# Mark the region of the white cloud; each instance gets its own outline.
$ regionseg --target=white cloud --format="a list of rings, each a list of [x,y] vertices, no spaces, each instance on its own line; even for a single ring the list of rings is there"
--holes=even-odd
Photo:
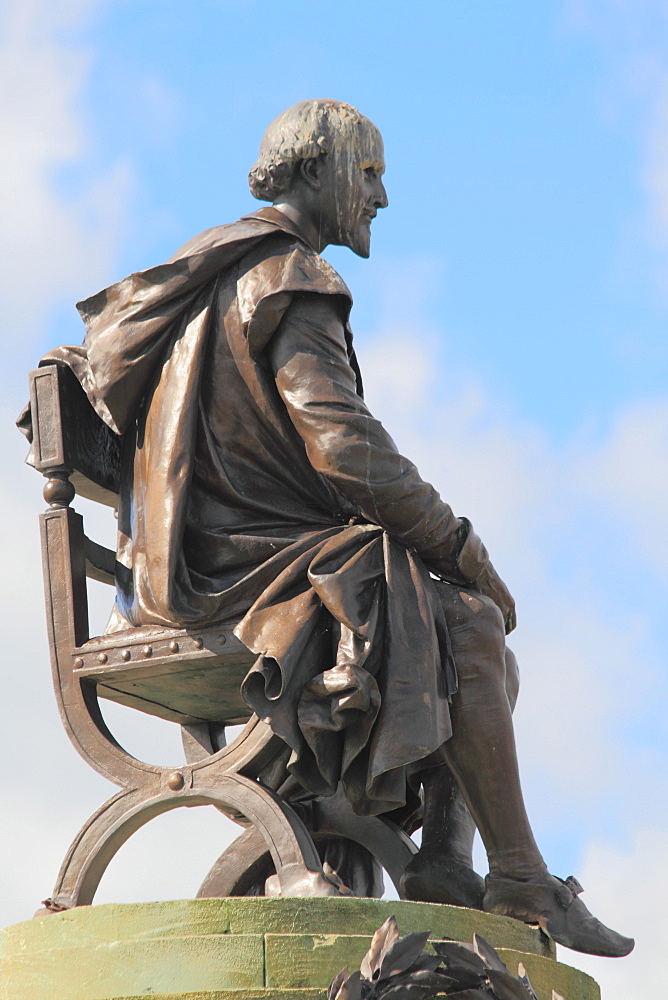
[[[657,399],[628,406],[618,414],[607,442],[595,454],[583,455],[575,462],[576,476],[581,484],[582,492],[602,507],[617,511],[619,519],[624,523],[625,531],[632,538],[641,558],[659,575],[665,579],[668,572],[668,526],[665,515],[668,498],[668,399]]]
[[[610,591],[597,547],[624,537],[637,554],[637,570],[655,574],[666,566],[665,485],[668,478],[668,406],[663,400],[624,410],[605,440],[556,451],[540,430],[518,420],[464,373],[454,371],[445,386],[434,387],[434,341],[419,335],[390,301],[393,322],[383,337],[360,348],[370,403],[400,445],[459,512],[470,515],[518,597],[520,626],[514,642],[525,672],[517,726],[533,816],[540,827],[558,829],[580,847],[585,830],[590,844],[582,875],[591,909],[612,925],[641,938],[636,956],[594,973],[605,986],[605,1000],[649,994],[655,983],[641,978],[656,960],[647,953],[663,926],[648,922],[665,890],[659,830],[668,817],[660,786],[667,767],[664,753],[639,746],[626,729],[629,717],[646,724],[662,666],[648,652],[653,626],[640,607],[630,614],[622,588],[613,603],[605,604],[597,589]],[[66,196],[55,181],[59,167],[81,165],[89,152],[80,96],[90,56],[60,35],[96,11],[93,0],[55,4],[25,0],[0,7],[5,30],[0,45],[0,124],[10,153],[0,164],[0,236],[5,246],[0,290],[7,328],[31,338],[53,305],[104,282],[117,242],[132,171],[120,163]],[[75,756],[60,725],[50,687],[37,540],[40,482],[33,470],[20,470],[24,449],[17,435],[1,445],[0,465],[13,471],[0,487],[4,527],[1,605],[3,609],[4,698],[15,707],[3,721],[4,742],[22,761],[5,774],[6,823],[3,827],[3,856],[15,859],[2,903],[5,921],[25,920],[51,888],[58,864],[78,825],[114,790]],[[112,866],[100,892],[99,901],[192,895],[198,880],[235,829],[211,811],[183,810],[148,826]],[[113,723],[132,751],[168,763],[178,751],[176,728],[116,713]],[[662,120],[657,110],[659,137],[653,154],[654,204],[659,207],[668,178]],[[578,520],[581,512],[605,510],[608,520],[591,530]],[[144,99],[162,108],[165,94],[150,85]],[[96,597],[96,620],[103,620],[107,597]],[[559,564],[561,547],[569,550],[568,572]],[[185,861],[191,843],[197,843],[196,855]],[[179,866],[162,862],[178,852]],[[574,965],[580,960],[563,951],[562,958]],[[623,844],[624,837],[636,837],[632,850]]]
[[[660,251],[659,259],[651,264],[658,287],[666,292],[666,253],[668,245],[668,9],[663,0],[565,0],[566,21],[571,30],[588,34],[599,42],[608,60],[608,71],[601,94],[601,105],[610,121],[629,135],[638,149],[638,183],[645,193],[645,210],[643,216],[629,221],[629,232],[625,235],[633,240],[639,237],[645,245]],[[637,249],[630,255],[638,257]]]
[[[659,867],[658,831],[667,821],[665,752],[640,745],[627,726],[649,727],[662,666],[646,652],[652,624],[641,608],[629,609],[623,590],[610,606],[596,589],[607,585],[594,548],[602,541],[576,520],[583,508],[607,505],[613,522],[635,532],[639,573],[653,566],[653,519],[662,508],[667,451],[660,403],[623,412],[604,441],[556,451],[539,431],[517,420],[471,382],[458,394],[456,372],[442,390],[434,385],[433,345],[414,334],[410,338],[412,363],[406,364],[406,330],[359,346],[370,406],[460,513],[470,514],[518,594],[520,626],[513,641],[525,677],[517,717],[518,738],[531,815],[538,829],[563,840],[571,857],[586,849],[586,862],[579,871],[591,910],[609,924],[640,937],[633,957],[594,968],[574,954],[562,950],[562,960],[589,969],[606,987],[606,1000],[637,995],[629,987],[645,980],[648,950],[662,929],[647,920],[660,890],[645,863],[650,838]],[[1,466],[17,471],[2,492],[10,530],[3,542],[4,561],[15,573],[3,575],[1,600],[8,626],[3,642],[7,662],[14,665],[6,682],[5,698],[25,708],[8,716],[5,726],[6,745],[19,746],[29,787],[18,771],[6,776],[9,825],[4,837],[15,858],[14,875],[5,892],[5,920],[24,919],[50,890],[57,865],[79,823],[114,790],[76,758],[59,724],[50,688],[42,608],[36,516],[41,506],[39,477],[30,469],[19,470],[25,448],[17,435],[2,447]],[[184,810],[150,824],[124,848],[101,885],[99,902],[192,895],[201,877],[236,829],[211,811]],[[177,729],[131,712],[112,714],[113,727],[130,751],[169,764],[179,752]],[[564,578],[554,566],[555,551],[568,544],[570,571]],[[106,614],[109,590],[96,597],[98,623]],[[628,506],[644,514],[630,523]],[[614,896],[623,887],[624,907]],[[588,585],[575,586],[581,575]]]
[[[432,347],[414,335],[410,341],[415,364],[407,365],[402,348],[406,336],[373,340],[360,348],[370,404],[407,452],[462,513],[471,514],[507,576],[517,583],[521,624],[513,643],[525,671],[517,719],[521,761],[535,825],[580,846],[618,837],[608,850],[627,858],[620,840],[666,822],[668,807],[657,791],[657,777],[667,769],[663,753],[637,747],[624,729],[624,721],[634,716],[641,725],[661,668],[646,657],[646,629],[641,609],[630,616],[622,593],[617,606],[604,606],[595,589],[572,590],[572,577],[562,581],[550,568],[560,533],[569,528],[574,572],[593,561],[589,539],[568,523],[576,508],[602,499],[628,524],[627,507],[642,502],[648,511],[661,508],[663,480],[656,470],[667,457],[655,407],[621,414],[608,439],[590,448],[556,453],[542,434],[512,418],[471,383],[459,396],[452,386],[441,398],[434,392]],[[6,735],[11,744],[21,746],[30,780],[29,794],[11,777],[8,799],[13,804],[12,841],[18,869],[27,872],[8,888],[5,910],[7,920],[27,917],[37,894],[46,895],[58,860],[79,823],[112,790],[73,756],[55,713],[48,681],[36,528],[40,481],[28,468],[12,478],[12,494],[3,498],[13,530],[3,544],[6,561],[19,575],[3,579],[2,604],[11,627],[3,640],[8,662],[22,665],[11,674],[6,697],[30,708],[8,718]],[[122,900],[188,894],[235,829],[215,816],[185,814],[150,824],[113,864],[98,898]],[[170,764],[178,752],[177,729],[131,713],[114,714],[114,728],[131,751]],[[597,891],[606,882],[589,859],[583,873],[591,909],[611,924],[643,934]],[[3,451],[2,466],[18,470],[24,449],[18,435]],[[651,906],[653,891],[649,880],[636,881],[633,890],[633,907]],[[34,827],[43,811],[49,818],[49,845],[35,858],[39,840]],[[146,857],[179,857],[178,881],[160,865],[146,866]],[[185,846],[196,829],[200,852],[184,867]],[[640,547],[640,567],[653,554],[649,541]],[[635,528],[650,535],[650,515],[639,518]],[[99,623],[107,609],[108,591],[97,602]],[[25,739],[25,714],[40,740]],[[614,968],[634,968],[639,959],[632,958]],[[636,440],[653,442],[647,449],[632,448]],[[591,846],[588,857],[596,859],[603,849]],[[576,965],[578,958],[564,953],[564,960]],[[608,991],[607,1000],[629,994]]]
[[[606,437],[556,449],[541,432],[519,420],[454,369],[438,387],[432,345],[406,330],[400,338],[380,336],[358,346],[371,409],[397,437],[398,443],[459,513],[471,517],[518,600],[519,630],[510,638],[524,676],[515,722],[529,811],[536,828],[551,844],[553,866],[587,854],[581,874],[591,911],[611,926],[639,937],[637,952],[623,961],[594,963],[562,948],[561,959],[600,978],[606,1000],[649,995],[661,936],[666,930],[665,918],[655,916],[662,888],[652,877],[652,866],[661,866],[658,830],[668,825],[668,754],[656,727],[655,698],[665,686],[665,666],[658,657],[663,625],[651,617],[666,587],[655,583],[648,609],[630,599],[624,577],[630,554],[633,577],[650,579],[665,568],[666,543],[665,510],[668,475],[668,402],[661,400],[629,407],[618,413]],[[611,587],[610,576],[617,574],[620,585]]]
[[[3,247],[0,275],[0,300],[3,304],[3,319],[14,344],[37,339],[54,304],[73,300],[85,289],[92,290],[104,284],[116,250],[133,173],[127,162],[119,161],[98,174],[76,182],[68,193],[59,182],[59,170],[81,167],[90,151],[81,99],[92,55],[79,44],[64,40],[65,30],[81,27],[99,8],[98,0],[75,0],[54,4],[44,0],[13,0],[0,7],[0,131],[3,136],[3,155],[0,161],[0,241]]]
[[[668,936],[668,915],[662,902],[668,892],[668,869],[665,864],[665,829],[648,828],[639,830],[631,849],[627,851],[601,843],[589,845],[581,878],[587,890],[585,899],[592,911],[604,914],[607,922],[620,931],[636,938],[636,948],[628,959],[612,960],[579,955],[560,949],[559,959],[582,969],[594,977],[600,985],[604,1000],[623,1000],[659,996],[665,979],[665,943]]]
[[[0,829],[0,855],[13,859],[3,881],[3,921],[8,924],[30,918],[42,899],[50,895],[61,862],[72,839],[87,817],[118,789],[84,764],[71,746],[59,718],[51,683],[40,564],[38,515],[44,505],[41,499],[42,478],[33,470],[22,466],[26,448],[18,433],[0,436],[0,463],[13,473],[1,488],[3,573],[0,577],[0,606],[3,610],[0,639],[3,651],[3,702],[12,708],[3,716],[2,743],[6,768],[3,784],[3,823]],[[210,808],[179,810],[151,822],[123,848],[104,876],[96,902],[118,902],[192,897],[210,866],[241,829]],[[104,713],[118,739],[130,752],[153,763],[173,764],[184,761],[178,726],[110,704]],[[106,509],[96,518],[88,516],[91,506],[77,500],[92,536],[108,542],[110,513]],[[99,625],[105,621],[113,598],[111,589],[98,584],[93,593],[93,618]],[[3,409],[0,415],[1,426],[11,426],[12,414]]]
[[[531,554],[532,532],[522,523],[524,517],[544,519],[555,516],[554,505],[541,501],[552,493],[551,478],[555,471],[548,461],[545,441],[535,428],[520,425],[495,402],[490,401],[479,383],[450,363],[446,377],[434,346],[436,341],[405,327],[399,335],[392,329],[358,346],[369,405],[395,437],[399,447],[416,463],[423,477],[433,482],[456,513],[469,516],[480,533],[491,542],[499,564],[506,561],[506,553],[525,559],[527,571],[540,572]]]

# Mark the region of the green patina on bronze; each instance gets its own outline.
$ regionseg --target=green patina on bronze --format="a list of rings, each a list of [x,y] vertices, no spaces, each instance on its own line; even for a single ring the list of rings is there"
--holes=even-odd
[[[49,995],[75,1000],[129,1000],[149,996],[159,1000],[279,1000],[324,1000],[327,984],[344,965],[357,968],[375,930],[394,912],[402,934],[430,929],[432,938],[471,941],[474,930],[489,940],[514,973],[522,961],[541,1000],[550,1000],[553,988],[568,1000],[601,1000],[598,986],[586,975],[554,960],[554,946],[537,930],[510,919],[435,904],[363,899],[291,899],[229,898],[83,907],[0,930],[0,1000],[37,1000]]]

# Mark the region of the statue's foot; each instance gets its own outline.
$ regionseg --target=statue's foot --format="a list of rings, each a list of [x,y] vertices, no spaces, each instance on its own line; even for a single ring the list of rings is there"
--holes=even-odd
[[[481,909],[485,892],[485,882],[471,867],[446,855],[427,852],[422,848],[408,864],[401,878],[400,891],[402,898],[410,900],[440,903],[476,909]]]
[[[482,908],[487,912],[509,916],[528,923],[537,923],[554,941],[574,950],[590,954],[611,957],[621,957],[628,954],[634,947],[634,940],[623,936],[605,926],[591,914],[581,900],[577,898],[583,887],[571,876],[565,881],[546,873],[527,883],[489,875],[486,879],[486,890]]]

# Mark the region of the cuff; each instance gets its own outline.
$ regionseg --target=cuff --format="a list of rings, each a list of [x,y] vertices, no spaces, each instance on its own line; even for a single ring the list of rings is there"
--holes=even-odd
[[[489,555],[484,545],[473,529],[467,518],[459,518],[463,525],[468,529],[465,539],[457,557],[457,567],[460,573],[468,580],[472,582],[476,581],[489,563]]]

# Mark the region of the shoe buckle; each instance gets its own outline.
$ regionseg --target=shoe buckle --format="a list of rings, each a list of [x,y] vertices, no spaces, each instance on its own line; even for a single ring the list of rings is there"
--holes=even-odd
[[[574,876],[570,875],[565,881],[564,879],[564,884],[570,889],[573,895],[573,898],[577,897],[577,895],[581,894],[584,890],[582,886],[579,882]]]
[[[560,884],[556,891],[556,896],[561,906],[566,910],[581,892],[583,892],[583,888],[574,876],[569,876],[566,880],[557,877]]]

